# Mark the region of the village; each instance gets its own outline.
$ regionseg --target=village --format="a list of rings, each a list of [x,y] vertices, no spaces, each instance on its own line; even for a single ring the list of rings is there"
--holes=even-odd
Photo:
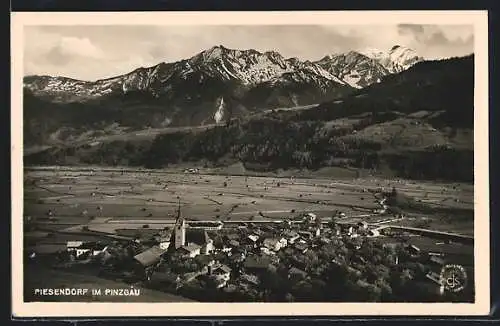
[[[91,270],[101,277],[175,294],[198,301],[219,302],[309,302],[337,301],[370,302],[406,300],[410,301],[463,300],[469,293],[447,293],[443,288],[439,273],[445,263],[454,262],[453,257],[434,250],[423,250],[411,241],[420,237],[407,232],[378,227],[363,221],[352,223],[344,222],[342,213],[328,221],[323,221],[313,213],[305,213],[300,220],[284,220],[279,223],[264,223],[252,222],[226,225],[220,221],[208,222],[190,221],[183,217],[179,206],[174,226],[160,230],[144,227],[131,233],[132,240],[83,241],[75,239],[66,242],[66,249],[46,255],[27,250],[26,255],[28,262],[34,264],[40,261],[49,261],[50,268],[80,270],[83,274]],[[450,241],[436,243],[452,245]]]

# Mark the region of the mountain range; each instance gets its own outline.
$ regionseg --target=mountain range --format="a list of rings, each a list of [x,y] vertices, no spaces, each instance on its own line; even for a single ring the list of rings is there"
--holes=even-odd
[[[181,163],[223,166],[241,164],[248,170],[304,169],[313,170],[328,168],[366,169],[387,175],[422,179],[473,180],[474,55],[427,62],[402,47],[394,47],[385,54],[375,50],[331,55],[314,62],[285,59],[276,52],[239,51],[216,46],[187,60],[138,69],[127,75],[94,82],[84,82],[54,77],[25,77],[24,124],[25,164],[71,165],[80,164],[160,167]]]
[[[255,50],[235,50],[219,45],[201,52],[190,58],[170,63],[160,63],[151,67],[136,69],[128,74],[94,81],[84,81],[64,77],[42,76],[28,76],[24,78],[25,145],[54,144],[64,142],[67,135],[74,138],[92,130],[99,132],[103,130],[132,129],[159,128],[206,125],[230,121],[234,117],[238,117],[274,108],[303,106],[336,99],[351,93],[356,90],[381,81],[385,76],[402,71],[423,60],[412,50],[398,45],[385,52],[375,50],[328,55],[317,61],[302,61],[296,58],[285,58],[276,51],[259,52]],[[222,98],[224,105],[220,105]]]

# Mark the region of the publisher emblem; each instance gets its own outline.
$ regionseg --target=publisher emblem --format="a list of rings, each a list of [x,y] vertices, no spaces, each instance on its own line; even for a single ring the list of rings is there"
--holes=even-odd
[[[465,270],[462,266],[458,265],[447,265],[442,268],[440,276],[442,287],[446,290],[452,292],[459,292],[463,290],[467,285],[467,275]]]

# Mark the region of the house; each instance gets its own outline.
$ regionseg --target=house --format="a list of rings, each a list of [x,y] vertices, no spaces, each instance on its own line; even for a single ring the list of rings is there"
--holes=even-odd
[[[260,282],[258,277],[256,275],[252,274],[245,274],[247,273],[240,275],[240,284],[245,284],[253,286],[255,286],[259,285]]]
[[[180,282],[185,284],[195,280],[195,279],[204,274],[203,272],[187,272],[189,273],[185,273],[180,276]]]
[[[299,241],[300,242],[298,242],[294,244],[294,248],[301,252],[302,253],[304,253],[308,251],[309,247],[307,244],[307,243]]]
[[[353,226],[349,226],[346,228],[346,232],[348,236],[352,236],[355,235],[355,231]]]
[[[108,246],[104,244],[99,243],[94,246],[93,245],[92,251],[92,255],[95,256],[96,256],[102,253],[107,251],[108,247]]]
[[[273,255],[268,256],[268,257],[273,265],[278,265],[280,262],[280,257],[274,253],[273,254]]]
[[[279,251],[281,248],[286,247],[287,243],[287,240],[283,238],[267,238],[263,240],[262,246],[266,248],[273,251]]]
[[[169,232],[165,232],[161,231],[160,233],[154,236],[154,238],[155,242],[163,249],[167,251],[170,246],[171,240],[171,235],[173,235]]]
[[[253,235],[254,234],[260,237],[261,236],[264,234],[264,233],[265,232],[260,229],[254,229],[253,231]]]
[[[262,232],[272,232],[274,231],[274,227],[273,227],[269,225],[265,225],[260,228],[264,231]]]
[[[260,249],[262,253],[267,255],[271,255],[275,254],[275,253],[266,247],[261,247]]]
[[[429,261],[434,264],[439,266],[443,266],[445,263],[444,259],[438,256],[430,256]]]
[[[342,262],[337,259],[333,258],[331,261],[332,263],[338,266],[342,266]]]
[[[426,274],[426,278],[432,281],[438,285],[441,285],[441,278],[439,274],[435,272],[432,271]]]
[[[288,243],[292,244],[297,240],[301,237],[300,236],[297,232],[291,230],[287,230],[283,235],[287,241]]]
[[[67,241],[67,250],[70,251],[76,250],[76,248],[80,247],[85,242],[81,241]]]
[[[279,243],[281,244],[281,248],[283,248],[287,246],[288,244],[288,242],[286,238],[282,237],[280,238],[279,239]]]
[[[161,262],[162,256],[167,250],[162,249],[158,246],[154,246],[138,254],[133,257],[137,264],[136,266],[136,271],[140,274],[144,273],[148,277],[151,273],[153,268]]]
[[[421,250],[417,246],[413,245],[409,245],[407,249],[408,249],[408,250],[412,256],[416,256],[420,254]]]
[[[178,250],[182,255],[187,256],[192,258],[197,256],[201,254],[201,249],[203,248],[199,245],[195,243],[188,243],[188,244],[179,248]]]
[[[303,219],[308,222],[312,222],[311,223],[316,221],[317,217],[317,215],[313,213],[309,213],[305,214]]]
[[[155,265],[159,262],[161,261],[161,257],[166,251],[158,246],[154,246],[138,254],[133,257],[138,263],[144,267],[149,267]]]
[[[235,248],[240,246],[240,243],[236,240],[231,240],[229,241],[229,245],[231,248]]]
[[[217,266],[211,269],[211,271],[209,268],[209,274],[213,275],[216,279],[221,280],[226,282],[230,280],[231,268],[226,265],[222,264],[221,264]]]
[[[359,250],[361,248],[363,241],[361,238],[355,237],[350,237],[353,238],[351,241],[346,243],[346,246],[351,249]]]
[[[87,242],[85,243],[81,241],[69,241],[67,244],[67,249],[69,252],[74,254],[75,258],[78,258],[87,257],[88,255],[95,256],[102,252],[106,247],[106,245],[99,243],[91,242]],[[78,246],[75,246],[80,243],[82,243]]]
[[[361,265],[365,265],[366,263],[366,259],[361,256],[356,254],[352,257],[352,261],[355,263],[357,263]]]
[[[358,229],[365,230],[368,228],[368,223],[364,221],[361,221],[357,223],[357,225]]]
[[[313,233],[312,233],[309,231],[298,231],[298,234],[304,239],[308,240],[313,238]]]
[[[391,243],[385,243],[383,244],[383,248],[386,249],[397,250],[399,246],[399,243],[393,242]]]
[[[213,240],[207,235],[209,234],[205,231],[207,230],[197,229],[188,229],[186,235],[186,240],[188,244],[193,243],[198,245],[201,247],[200,252],[202,254],[207,255],[214,251]]]
[[[204,222],[192,221],[194,222],[189,222],[188,227],[192,229],[201,229],[213,231],[220,230],[223,228],[223,222],[219,221],[208,222]]]
[[[353,274],[357,276],[358,277],[359,277],[363,274],[362,273],[360,270],[350,266],[347,266],[348,271]]]
[[[229,284],[224,287],[223,291],[227,293],[233,293],[237,291],[238,289],[239,288],[235,285],[233,284]]]
[[[322,230],[321,226],[319,227],[314,227],[310,228],[310,231],[313,237],[319,237],[321,234],[321,228]]]
[[[308,276],[306,272],[302,270],[295,267],[293,267],[289,269],[288,274],[288,278],[293,281],[296,282],[300,281],[304,279]]]
[[[332,241],[328,238],[326,237],[321,237],[320,240],[321,243],[324,244],[328,244]]]
[[[444,254],[439,252],[428,252],[428,253],[429,256],[433,256],[444,257]]]
[[[259,236],[256,234],[252,234],[247,237],[251,242],[255,244],[259,240]]]
[[[210,267],[215,265],[216,264],[216,260],[210,256],[206,255],[199,255],[195,257],[195,260],[201,265]]]
[[[239,252],[232,254],[229,259],[233,263],[240,263],[244,261],[246,257],[245,253],[241,252]]]
[[[356,283],[357,286],[361,288],[366,288],[370,286],[371,285],[367,282],[363,280],[358,280]]]
[[[376,237],[380,236],[380,231],[376,229],[371,229],[373,230],[369,230],[367,236],[370,237]]]
[[[207,279],[210,283],[209,284],[217,289],[220,289],[226,286],[228,281],[222,278],[219,278],[213,275],[209,275],[207,276],[206,277],[206,281]]]
[[[226,253],[231,254],[231,252],[233,249],[234,248],[228,245],[224,244],[221,250],[222,252]]]
[[[437,285],[437,290],[436,287],[430,287],[428,288],[428,292],[434,294],[443,295],[444,293],[444,285],[440,275],[437,273],[432,271],[428,273],[427,273],[425,277]]]
[[[114,257],[112,253],[110,253],[109,249],[108,251],[108,247],[106,247],[98,254],[94,256],[99,257],[101,263],[105,265],[109,262],[109,260],[113,258]]]
[[[240,238],[240,235],[237,233],[229,233],[224,236],[224,237],[226,241],[237,240],[241,239]]]
[[[251,250],[257,247],[258,241],[254,241],[250,238],[247,236],[248,237],[244,237],[239,241],[241,249],[242,248],[251,248],[248,250]],[[253,236],[252,238],[254,239]]]

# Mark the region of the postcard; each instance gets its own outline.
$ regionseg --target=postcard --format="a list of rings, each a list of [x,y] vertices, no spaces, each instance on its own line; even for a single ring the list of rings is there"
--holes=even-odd
[[[185,316],[337,316],[370,315],[480,315],[489,313],[488,34],[487,11],[313,11],[309,12],[162,12],[12,13],[12,228],[13,316],[18,317]]]

